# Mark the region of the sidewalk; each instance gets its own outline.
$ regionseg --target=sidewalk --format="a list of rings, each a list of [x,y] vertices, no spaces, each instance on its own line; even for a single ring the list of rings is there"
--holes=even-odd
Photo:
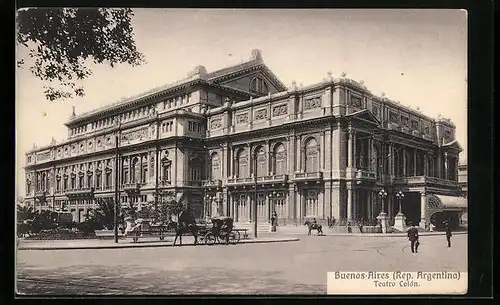
[[[157,238],[143,238],[135,243],[130,239],[120,239],[117,244],[112,240],[100,240],[96,239],[80,240],[19,240],[18,246],[17,250],[67,250],[90,249],[106,249],[129,248],[160,247],[172,247],[173,242],[173,238],[168,238],[162,241]],[[238,244],[266,243],[287,242],[299,241],[299,238],[287,237],[281,237],[277,236],[273,237],[267,236],[263,236],[256,239],[242,239]],[[191,240],[184,242],[182,246],[194,246]],[[200,246],[205,246],[204,244],[200,244]],[[177,248],[178,240],[176,246]]]
[[[280,226],[282,227],[277,227],[277,231],[272,233],[265,229],[258,229],[258,235],[273,236],[286,235],[307,236],[308,230],[306,227],[292,226]],[[380,237],[407,237],[407,233],[402,232],[400,233],[389,233],[385,234],[379,233],[360,233],[359,230],[353,230],[354,233],[340,232],[326,228],[323,228],[324,235],[329,236],[345,236]],[[419,232],[419,236],[434,236],[445,235],[445,232]],[[467,234],[467,231],[458,231],[452,232],[454,236],[455,235],[462,234]],[[249,228],[248,235],[253,237],[253,230]],[[317,230],[313,230],[310,235],[317,235]]]

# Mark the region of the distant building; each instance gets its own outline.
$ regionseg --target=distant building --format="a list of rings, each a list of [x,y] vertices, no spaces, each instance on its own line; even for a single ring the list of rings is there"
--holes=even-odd
[[[277,212],[279,220],[288,223],[301,223],[307,218],[324,219],[329,216],[339,220],[374,219],[382,209],[392,218],[398,213],[398,203],[395,194],[400,190],[406,193],[401,208],[409,221],[425,226],[438,215],[449,213],[458,214],[467,209],[458,182],[458,155],[463,150],[455,138],[455,125],[448,119],[430,117],[386,97],[374,95],[360,82],[342,76],[334,79],[330,72],[323,81],[313,85],[286,87],[264,63],[260,51],[254,50],[249,61],[209,73],[200,65],[183,80],[87,113],[76,115],[74,111],[66,124],[69,135],[67,140],[31,150],[26,155],[26,200],[33,202],[38,209],[54,209],[65,206],[73,213],[75,220],[82,221],[87,210],[95,205],[95,198],[113,198],[117,183],[121,202],[145,203],[154,200],[157,190],[172,190],[195,210],[196,216],[221,214],[234,217],[237,222],[256,221],[267,224],[273,211]],[[382,188],[388,195],[385,199],[377,196]],[[114,177],[118,170],[118,182]]]
[[[458,171],[459,171],[458,176],[458,182],[461,188],[462,192],[462,196],[465,198],[467,198],[468,192],[467,184],[467,180],[468,174],[467,175],[468,168],[467,163],[461,163],[463,164],[459,164]]]

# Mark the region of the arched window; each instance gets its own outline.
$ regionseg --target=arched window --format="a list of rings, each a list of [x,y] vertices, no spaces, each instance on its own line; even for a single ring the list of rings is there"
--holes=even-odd
[[[217,153],[213,153],[211,157],[211,164],[210,162],[211,168],[211,174],[210,176],[211,180],[219,180],[221,175],[220,170],[220,161],[219,156]]]
[[[317,172],[319,168],[318,163],[319,159],[318,154],[318,149],[317,142],[313,137],[306,142],[305,149],[305,171],[308,172]]]
[[[171,173],[170,175],[171,165],[171,159],[170,161],[167,157],[163,157],[161,160],[161,181],[164,183],[170,183],[171,179]]]
[[[46,173],[42,173],[42,184],[41,191],[47,190],[46,189],[46,182],[47,176],[46,178]]]
[[[140,175],[138,163],[138,158],[134,158],[131,163],[130,174],[130,181],[131,183],[135,183],[140,181],[139,175]]]
[[[306,199],[306,216],[309,217],[314,216],[314,217],[318,215],[318,195],[316,191],[312,190],[308,191],[307,190]]]
[[[267,170],[266,161],[267,163],[266,153],[263,147],[261,147],[257,149],[255,154],[256,158],[256,176],[259,177],[267,176]]]
[[[190,181],[198,181],[202,180],[202,162],[200,159],[196,158],[194,159],[192,159],[189,163],[189,175]]]
[[[248,165],[248,155],[246,150],[241,150],[238,154],[238,159],[237,157],[238,163],[238,171],[237,176],[241,178],[244,178],[249,176]]]
[[[274,152],[274,173],[277,175],[285,174],[287,171],[286,163],[287,161],[287,156],[284,145],[280,144],[275,147]]]
[[[262,78],[256,77],[252,79],[250,83],[250,91],[266,94],[269,92],[268,87],[266,83]]]

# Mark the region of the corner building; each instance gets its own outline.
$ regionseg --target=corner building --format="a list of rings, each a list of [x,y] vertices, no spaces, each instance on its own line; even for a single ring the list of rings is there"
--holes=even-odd
[[[158,190],[174,190],[179,198],[195,210],[196,217],[229,215],[242,224],[256,220],[260,223],[268,223],[273,209],[277,212],[280,224],[302,224],[305,218],[326,219],[329,215],[338,220],[374,219],[383,208],[392,219],[400,209],[395,193],[401,190],[405,195],[400,207],[408,220],[426,227],[434,217],[448,213],[457,218],[467,209],[458,182],[458,154],[463,149],[455,139],[455,126],[447,119],[431,118],[387,98],[373,95],[363,84],[346,77],[334,78],[329,74],[322,82],[307,87],[285,86],[264,63],[259,50],[252,50],[250,61],[209,73],[199,65],[183,80],[87,113],[76,115],[74,111],[66,125],[70,136],[65,141],[34,149],[26,154],[26,200],[40,210],[68,208],[79,222],[99,197],[113,197],[117,182],[122,205],[132,201],[140,206],[155,201]],[[386,198],[377,196],[382,189],[388,193]]]

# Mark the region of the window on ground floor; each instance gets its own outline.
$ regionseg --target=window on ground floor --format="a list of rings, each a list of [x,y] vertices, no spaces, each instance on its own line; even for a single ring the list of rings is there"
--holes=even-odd
[[[316,217],[318,214],[318,196],[317,191],[313,190],[309,190],[306,194],[306,216],[309,217]]]

